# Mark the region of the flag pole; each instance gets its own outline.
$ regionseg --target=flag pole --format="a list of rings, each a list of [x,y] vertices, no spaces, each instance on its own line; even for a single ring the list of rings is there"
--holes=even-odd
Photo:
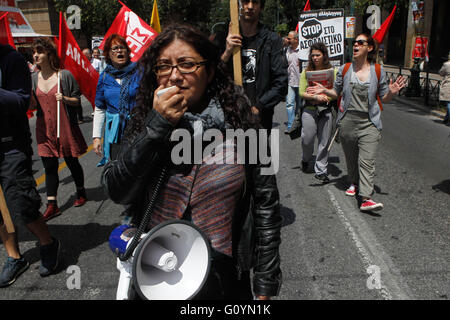
[[[8,233],[13,233],[15,232],[14,225],[12,222],[9,210],[7,206],[3,191],[0,185],[0,209],[2,216],[4,224]]]
[[[233,60],[234,80],[236,85],[243,86],[242,76],[241,55],[241,50],[239,49],[234,51],[233,56]],[[239,34],[239,15],[238,0],[230,0],[230,5],[231,27],[231,32],[234,34]]]
[[[61,101],[57,101],[57,139],[61,138],[60,137],[60,109]],[[59,95],[60,91],[60,73],[58,69],[57,74],[57,92]]]

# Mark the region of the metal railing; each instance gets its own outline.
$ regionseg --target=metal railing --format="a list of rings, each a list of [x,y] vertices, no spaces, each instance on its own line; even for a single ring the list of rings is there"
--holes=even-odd
[[[440,90],[441,80],[435,79],[438,75],[431,73],[427,70],[420,73],[420,97],[424,98],[425,105],[436,105],[439,101],[439,94]],[[410,69],[399,66],[389,66],[386,71],[388,82],[391,78],[394,81],[400,74],[404,77],[406,81],[406,86],[400,91],[399,95],[404,95],[407,91],[410,81],[411,76]],[[399,70],[397,71],[391,70],[394,68]],[[433,75],[433,79],[430,78],[430,74]]]

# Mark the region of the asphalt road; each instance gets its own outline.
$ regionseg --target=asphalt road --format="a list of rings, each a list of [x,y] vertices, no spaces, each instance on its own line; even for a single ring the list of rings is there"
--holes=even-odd
[[[285,104],[281,103],[276,110],[274,127],[280,129],[280,169],[277,176],[282,208],[283,222],[281,251],[283,283],[278,299],[287,300],[344,299],[448,299],[450,273],[448,267],[449,256],[450,158],[450,128],[440,124],[438,118],[404,103],[386,104],[383,113],[383,136],[377,155],[374,199],[384,203],[385,209],[377,213],[363,213],[359,211],[356,199],[345,196],[346,180],[346,167],[341,146],[335,143],[331,149],[329,171],[332,182],[324,186],[310,174],[301,173],[301,139],[292,140],[283,134],[286,117]],[[108,238],[112,230],[120,223],[123,207],[108,200],[100,185],[101,168],[95,167],[99,159],[91,150],[80,159],[85,175],[85,182],[89,202],[81,208],[71,207],[75,197],[75,188],[67,167],[61,166],[58,202],[64,214],[48,222],[51,233],[62,241],[63,248],[62,255],[63,259],[57,274],[42,279],[38,274],[39,256],[35,238],[22,226],[19,230],[20,249],[32,266],[11,287],[0,289],[0,300],[106,300],[115,299],[119,273],[116,268],[116,260],[108,245]],[[34,176],[38,182],[38,189],[45,203],[45,186],[41,161],[35,152],[33,159]],[[91,142],[92,123],[90,106],[84,103],[84,114],[87,121],[80,126],[89,146]],[[7,254],[2,245],[0,254],[2,264]],[[79,288],[73,278],[80,271]],[[35,126],[35,118],[30,121],[33,133]]]

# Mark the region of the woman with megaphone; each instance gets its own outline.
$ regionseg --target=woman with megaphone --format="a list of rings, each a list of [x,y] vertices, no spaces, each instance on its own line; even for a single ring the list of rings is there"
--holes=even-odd
[[[174,143],[171,136],[182,130],[191,134],[191,141],[211,128],[225,136],[226,129],[258,130],[260,126],[257,119],[250,111],[250,104],[240,87],[235,86],[220,58],[219,50],[206,36],[189,26],[174,25],[166,28],[153,41],[140,62],[143,76],[135,107],[125,134],[125,139],[116,159],[105,166],[102,177],[102,182],[110,198],[116,203],[127,204],[136,203],[139,214],[133,216],[132,223],[139,225],[150,198],[154,197],[155,182],[160,179],[161,168],[167,171],[151,214],[146,231],[168,221],[179,219],[188,220],[205,234],[211,247],[211,267],[207,280],[194,299],[267,299],[278,294],[281,284],[281,276],[279,250],[281,225],[282,221],[279,210],[279,197],[275,175],[262,175],[262,164],[216,163],[205,161],[177,164],[173,160]],[[222,145],[225,154],[234,158],[238,156],[236,145],[231,141]],[[253,270],[253,293],[250,278],[250,270]],[[212,152],[209,157],[217,156]]]

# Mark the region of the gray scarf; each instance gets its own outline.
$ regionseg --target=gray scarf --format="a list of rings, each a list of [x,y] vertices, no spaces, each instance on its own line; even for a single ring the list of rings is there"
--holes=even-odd
[[[217,129],[221,131],[231,128],[229,124],[225,122],[225,118],[223,109],[221,108],[220,103],[217,98],[212,98],[209,103],[207,108],[199,114],[194,114],[188,111],[183,115],[182,122],[180,126],[189,129],[196,136],[203,133],[207,130],[212,128]]]

